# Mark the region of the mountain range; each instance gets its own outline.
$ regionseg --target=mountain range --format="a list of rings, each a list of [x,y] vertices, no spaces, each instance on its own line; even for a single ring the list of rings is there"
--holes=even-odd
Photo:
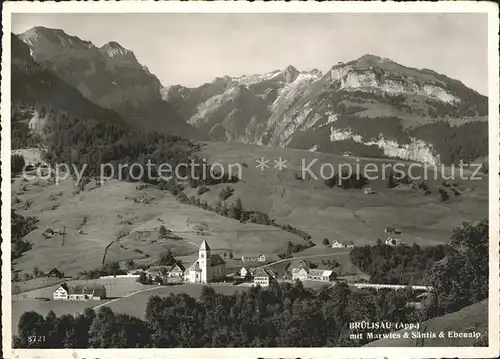
[[[208,139],[214,141],[235,141],[254,144],[296,148],[331,153],[341,153],[370,157],[393,157],[431,163],[456,163],[460,158],[470,162],[487,154],[487,127],[488,99],[460,82],[431,70],[406,67],[388,59],[368,54],[349,62],[336,64],[323,73],[317,69],[302,71],[292,66],[262,74],[236,77],[223,76],[194,89],[179,85],[163,86],[156,76],[137,60],[133,52],[112,41],[100,47],[57,29],[35,27],[17,36],[26,44],[33,59],[76,89],[86,98],[102,108],[114,110],[130,126],[141,130],[168,132],[195,139]]]
[[[456,127],[469,123],[464,129],[477,128],[482,142],[487,138],[487,98],[468,88],[462,83],[430,70],[417,70],[374,55],[365,55],[355,60],[335,65],[324,74],[318,70],[300,71],[292,66],[260,75],[236,77],[223,76],[197,88],[171,86],[163,89],[163,97],[191,124],[216,141],[237,141],[254,144],[290,147],[336,153],[349,152],[357,155],[397,157],[425,162],[439,163],[443,154],[436,150],[439,145],[429,135],[429,126],[449,133],[452,138],[457,131]],[[470,160],[479,152],[465,157]],[[473,121],[480,124],[470,126]],[[454,162],[447,158],[445,162]]]

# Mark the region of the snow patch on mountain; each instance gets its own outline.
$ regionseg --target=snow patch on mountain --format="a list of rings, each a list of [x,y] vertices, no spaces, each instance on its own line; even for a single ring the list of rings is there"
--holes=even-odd
[[[278,70],[261,75],[244,75],[240,77],[231,78],[233,81],[238,83],[239,84],[248,86],[251,85],[265,81],[268,81],[276,78],[283,74]]]

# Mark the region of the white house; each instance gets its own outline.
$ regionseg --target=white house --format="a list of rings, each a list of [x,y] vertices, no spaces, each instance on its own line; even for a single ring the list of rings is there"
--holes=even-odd
[[[270,270],[263,268],[257,270],[256,271],[253,275],[254,275],[254,285],[258,285],[262,287],[266,287],[270,285],[271,282],[276,281],[276,274]]]
[[[332,282],[335,278],[335,272],[332,270],[317,269],[297,268],[293,268],[292,271],[292,279],[297,279],[302,281],[305,280],[317,281],[326,282]]]
[[[244,262],[264,262],[266,261],[266,257],[264,254],[260,253],[257,255],[244,255],[241,257],[241,261]]]
[[[354,248],[354,244],[353,241],[342,242],[337,240],[334,240],[331,245],[332,248]]]
[[[396,245],[400,244],[400,240],[396,238],[392,237],[387,237],[385,240],[385,244],[391,246],[396,246]]]
[[[331,246],[333,248],[343,248],[346,246],[343,243],[337,240],[333,240],[335,241],[332,241]]]
[[[243,266],[240,270],[240,277],[243,278],[250,277],[251,275],[251,271],[247,268]]]
[[[226,276],[225,269],[226,263],[219,254],[211,254],[211,250],[206,241],[204,240],[200,246],[198,259],[184,272],[184,282],[189,283],[208,283],[218,278],[222,278]]]
[[[65,283],[62,283],[53,293],[53,300],[75,300],[79,301],[86,300],[101,300],[106,298],[106,288],[102,285],[81,285],[69,286]]]
[[[292,271],[292,279],[307,280],[307,278],[308,272],[306,268],[293,268]]]
[[[162,278],[183,277],[184,275],[185,268],[179,263],[175,263],[175,264],[167,266],[154,266],[149,268],[146,272],[146,274],[150,276],[153,279],[157,277],[158,275],[161,279]]]

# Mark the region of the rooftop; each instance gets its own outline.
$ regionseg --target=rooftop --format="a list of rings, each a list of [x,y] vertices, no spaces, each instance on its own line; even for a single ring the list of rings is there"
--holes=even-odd
[[[264,268],[260,268],[255,271],[253,275],[255,277],[261,277],[276,278],[276,277],[275,273],[270,270]]]
[[[59,286],[63,288],[64,288],[68,294],[78,294],[93,295],[100,296],[102,297],[106,295],[106,290],[104,286],[102,285],[97,284],[81,285],[67,285],[67,283],[64,283]]]

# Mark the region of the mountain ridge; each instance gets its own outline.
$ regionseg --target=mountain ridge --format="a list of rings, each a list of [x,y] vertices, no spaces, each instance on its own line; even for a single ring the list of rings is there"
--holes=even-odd
[[[339,62],[324,73],[317,70],[301,71],[292,66],[258,75],[247,75],[237,77],[219,76],[212,81],[196,88],[189,88],[178,85],[162,88],[163,98],[179,111],[189,123],[207,133],[212,140],[223,141],[238,141],[246,143],[315,150],[334,153],[353,152],[357,155],[364,155],[368,152],[376,156],[400,157],[421,162],[440,163],[443,156],[446,162],[453,162],[449,155],[435,150],[442,146],[422,136],[423,131],[418,128],[445,122],[458,127],[467,122],[485,122],[487,113],[487,98],[468,88],[461,82],[431,70],[422,70],[404,66],[389,59],[370,54],[366,54],[357,59],[345,63]],[[373,131],[366,137],[366,126],[377,128],[381,122],[387,127],[379,132]],[[472,160],[486,153],[483,147],[478,153],[472,153],[464,160]],[[483,133],[477,142],[487,141],[487,128],[481,123]],[[243,96],[242,86],[249,91]],[[449,129],[451,138],[456,129]]]
[[[139,63],[133,51],[126,49],[115,41],[110,41],[99,48],[90,42],[68,34],[62,30],[43,27],[34,27],[17,36],[29,46],[34,59],[41,64],[76,88],[87,98],[102,107],[112,109],[119,113],[132,128],[143,131],[150,131],[174,134],[192,138],[202,138],[199,132],[186,123],[180,115],[166,102],[162,98],[160,91],[162,86],[158,78],[145,67]]]

